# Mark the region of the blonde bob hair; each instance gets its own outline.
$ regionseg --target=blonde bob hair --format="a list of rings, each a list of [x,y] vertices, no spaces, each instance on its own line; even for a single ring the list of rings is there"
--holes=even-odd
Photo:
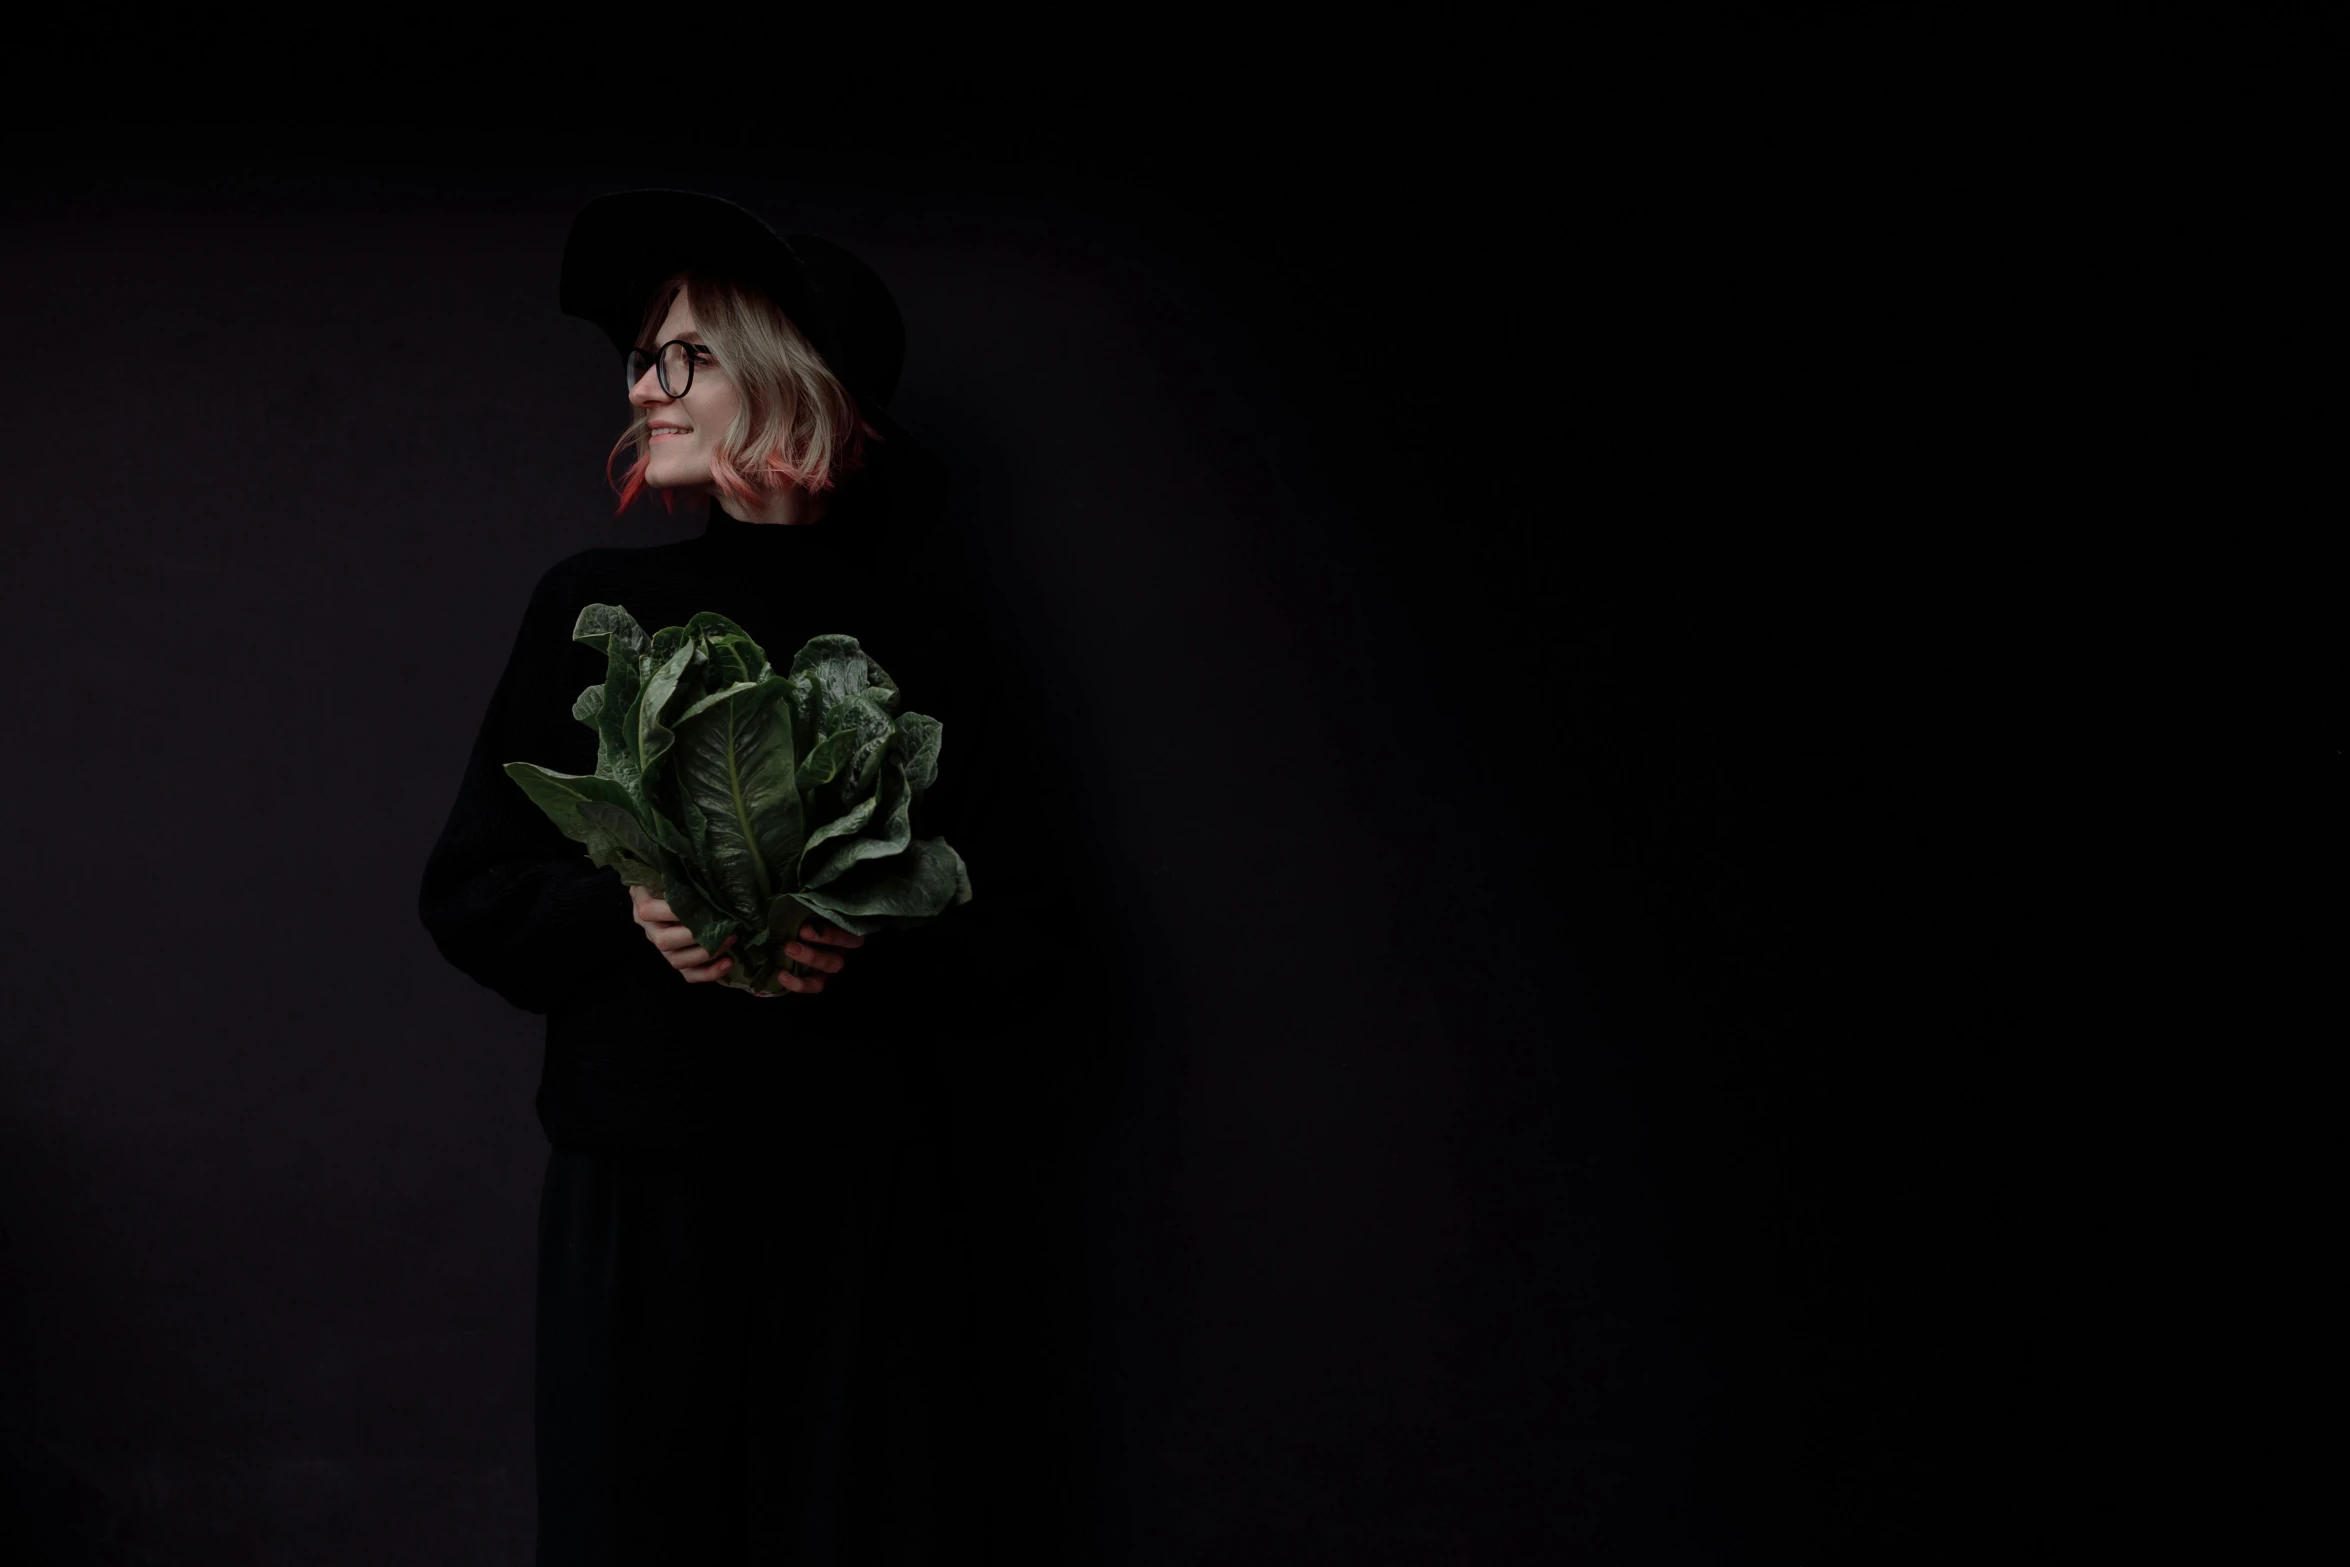
[[[671,276],[653,293],[637,339],[649,344],[681,290],[686,294],[699,334],[740,392],[738,408],[712,449],[711,478],[716,489],[749,511],[792,484],[820,494],[866,467],[866,444],[884,439],[862,416],[853,395],[828,366],[804,333],[764,292],[721,277],[690,269]],[[623,513],[646,487],[652,412],[640,408],[605,462],[608,483],[613,459],[633,444],[636,458],[618,492]],[[664,507],[674,512],[674,491],[661,491]]]

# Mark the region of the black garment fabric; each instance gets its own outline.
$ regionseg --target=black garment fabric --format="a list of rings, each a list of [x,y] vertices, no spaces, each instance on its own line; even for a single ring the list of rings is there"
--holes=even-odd
[[[536,1404],[538,1567],[606,1567],[627,1563],[919,1563],[993,1560],[974,1461],[981,1441],[958,1279],[937,1220],[935,1144],[918,1125],[869,1112],[881,1096],[846,1092],[841,1102],[865,1108],[832,1121],[824,1138],[794,1139],[754,1155],[550,1149],[540,1213]]]
[[[556,563],[537,582],[422,881],[420,916],[447,960],[518,1007],[547,1016],[547,1052],[536,1107],[551,1144],[574,1148],[687,1149],[772,1135],[799,1057],[836,1051],[904,1051],[917,1086],[929,1082],[926,1061],[950,1039],[971,1045],[1034,1018],[1049,1001],[1049,985],[993,982],[1004,957],[1039,947],[1040,893],[1026,881],[1043,860],[1018,839],[1000,757],[1023,750],[1021,701],[1004,699],[999,654],[974,601],[967,558],[938,519],[938,481],[857,479],[842,489],[818,522],[790,525],[741,522],[712,505],[702,535],[656,547],[588,549]],[[596,734],[570,715],[580,691],[604,679],[604,655],[570,637],[581,607],[600,602],[625,607],[648,634],[710,609],[736,620],[780,666],[817,633],[853,634],[900,686],[902,706],[942,722],[938,780],[915,807],[915,834],[947,839],[969,867],[975,897],[925,928],[872,933],[819,994],[761,998],[719,983],[686,983],[633,920],[631,897],[616,872],[594,866],[501,769],[522,760],[572,774],[595,771]]]
[[[546,1017],[546,1051],[535,1107],[550,1144],[539,1233],[537,1392],[541,1567],[662,1562],[912,1562],[996,1560],[971,1491],[972,1273],[952,1215],[934,1067],[942,1050],[986,1050],[1049,1004],[1048,986],[993,982],[1001,957],[1036,941],[1039,896],[1010,865],[1001,755],[1024,744],[999,715],[997,651],[971,596],[969,561],[939,524],[938,485],[877,477],[853,481],[808,525],[747,524],[712,506],[701,535],[656,547],[587,549],[549,567],[533,590],[421,883],[420,916],[447,960],[513,1004]],[[617,873],[596,867],[501,770],[511,760],[592,773],[596,736],[570,715],[579,691],[604,679],[604,656],[570,638],[581,607],[598,602],[624,606],[649,633],[713,609],[739,622],[780,665],[817,633],[853,634],[900,686],[903,707],[942,721],[938,782],[914,808],[917,836],[944,836],[967,860],[975,897],[925,928],[871,934],[820,994],[763,998],[716,983],[688,983],[646,939]]]

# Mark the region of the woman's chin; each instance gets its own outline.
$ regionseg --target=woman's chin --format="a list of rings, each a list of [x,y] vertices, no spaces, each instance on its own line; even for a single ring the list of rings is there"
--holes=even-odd
[[[657,462],[647,467],[644,481],[653,488],[688,491],[707,484],[710,479],[706,469],[698,472],[688,468],[671,468]]]

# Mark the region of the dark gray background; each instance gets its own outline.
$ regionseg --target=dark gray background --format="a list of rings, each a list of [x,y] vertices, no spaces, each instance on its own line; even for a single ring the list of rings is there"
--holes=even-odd
[[[623,414],[602,338],[553,306],[563,227],[587,196],[644,183],[707,189],[860,250],[894,286],[910,330],[900,416],[949,458],[993,614],[1031,675],[1053,681],[1092,890],[1124,999],[1057,1047],[1102,1074],[1015,1107],[966,1078],[972,1120],[1066,1131],[1073,1158],[1003,1154],[1038,1209],[997,1254],[1004,1340],[1039,1369],[1005,1436],[1061,1465],[1031,1562],[1929,1561],[2079,1495],[2100,1434],[2157,1403],[2092,1259],[2118,1256],[2111,1204],[2161,1166],[2114,1105],[2157,1084],[2182,969],[2095,951],[2201,861],[2172,810],[2157,877],[2138,825],[2163,787],[2127,760],[2205,723],[2254,734],[2249,696],[2320,660],[2289,450],[2314,406],[2272,399],[2257,451],[2176,422],[2241,340],[2273,335],[2293,244],[2281,157],[2216,165],[2053,112],[2111,39],[2016,51],[1992,115],[1979,77],[1930,75],[1963,29],[1753,19],[1646,40],[1639,88],[1590,86],[1630,56],[1577,53],[1560,76],[1441,50],[1445,95],[1390,93],[1330,62],[1143,87],[1105,72],[1051,103],[965,84],[887,136],[696,113],[692,137],[468,125],[289,135],[174,121],[90,128],[13,175],[0,224],[17,466],[9,502],[13,893],[0,972],[0,1400],[15,1530],[57,1562],[519,1562],[527,1559],[537,1022],[447,969],[414,919],[415,884],[531,581],[564,553],[691,532],[699,518],[613,517],[599,467]],[[2264,544],[2249,576],[2150,520],[2221,513]],[[2206,335],[2174,243],[2180,227],[2246,238],[2190,280],[2238,313]],[[2253,831],[2319,796],[2309,768],[2280,770]],[[2220,660],[2257,642],[2267,679],[2233,686]],[[1052,984],[1052,952],[1014,955],[1007,983]]]
[[[516,1561],[529,1524],[531,1244],[543,1143],[531,1113],[541,1026],[445,967],[414,919],[414,888],[530,584],[559,555],[699,528],[644,510],[616,523],[600,466],[622,413],[607,344],[552,308],[553,267],[571,210],[599,190],[677,175],[233,169],[103,172],[10,218],[14,339],[43,382],[28,417],[54,441],[18,505],[64,524],[24,532],[11,625],[26,656],[69,645],[68,668],[25,693],[24,725],[89,737],[17,784],[45,909],[11,965],[7,1214],[36,1506],[156,1560]],[[867,192],[716,175],[690,182],[851,244],[893,283],[914,345],[896,411],[955,467],[1000,623],[1051,691],[1105,885],[1071,921],[1108,921],[1135,977],[1136,1016],[1095,1020],[1095,1051],[1130,1067],[1114,1124],[1095,1129],[1089,1350],[1112,1504],[1113,1549],[1176,1561],[1232,1532],[1270,1552],[1331,1540],[1368,1554],[1591,1526],[1586,1514],[1650,1512],[1675,1484],[1693,1381],[1630,1386],[1670,1344],[1661,1238],[1627,1224],[1643,1200],[1635,1133],[1592,1105],[1554,1106],[1577,1068],[1549,1058],[1537,1000],[1572,977],[1528,900],[1489,762],[1373,577],[1382,540],[1353,531],[1308,442],[1331,411],[1294,406],[1244,323],[1129,221],[1013,190]],[[1457,440],[1441,398],[1378,407],[1381,447]],[[1568,1432],[1506,1390],[1528,1376],[1595,1401]],[[1592,1124],[1568,1147],[1493,1133],[1495,1111]],[[1490,1203],[1563,1178],[1605,1196],[1589,1213]],[[1070,1304],[1008,1260],[1027,1312],[1057,1323]],[[1054,984],[1058,953],[1006,954],[1006,984]],[[1545,1522],[1558,1476],[1587,1466],[1595,1494]],[[1429,514],[1415,526],[1433,544],[1463,520]]]

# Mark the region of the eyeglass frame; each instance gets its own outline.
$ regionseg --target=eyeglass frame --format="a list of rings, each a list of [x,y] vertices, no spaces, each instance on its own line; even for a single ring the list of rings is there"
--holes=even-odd
[[[678,337],[657,345],[649,350],[640,346],[631,348],[624,353],[624,370],[638,353],[649,354],[650,363],[664,394],[673,399],[681,398],[690,390],[695,367],[698,363],[715,362],[713,353],[706,345]],[[685,386],[671,389],[666,376],[665,349],[674,344],[687,349],[686,360]],[[627,379],[627,390],[632,393],[644,375],[640,371]]]

